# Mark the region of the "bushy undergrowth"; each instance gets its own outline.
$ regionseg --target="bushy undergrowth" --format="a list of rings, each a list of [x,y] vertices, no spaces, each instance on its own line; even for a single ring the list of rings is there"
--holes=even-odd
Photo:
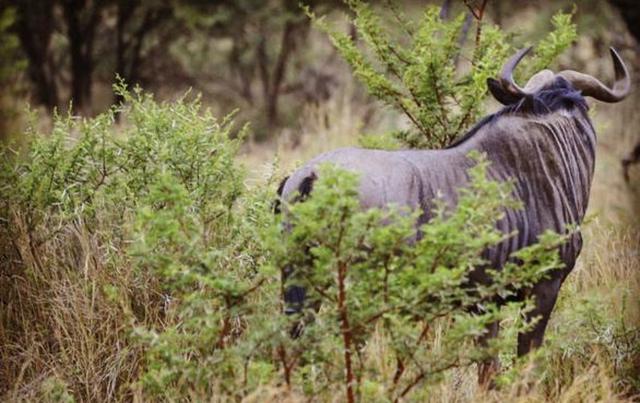
[[[416,240],[415,213],[396,209],[363,211],[358,208],[356,176],[326,167],[307,202],[286,207],[287,232],[271,212],[272,190],[267,186],[249,191],[243,183],[243,172],[234,159],[244,131],[235,131],[230,119],[216,120],[195,101],[159,103],[141,92],[129,93],[120,88],[127,103],[117,109],[123,123],[115,125],[114,110],[90,120],[58,116],[50,133],[26,132],[31,144],[20,152],[4,146],[0,177],[0,345],[2,397],[9,400],[116,401],[124,400],[245,399],[317,396],[322,400],[350,396],[364,400],[435,399],[454,374],[498,354],[509,368],[498,380],[507,393],[526,390],[523,379],[545,382],[544,397],[557,396],[563,385],[572,385],[571,371],[584,369],[599,351],[594,336],[607,354],[599,354],[613,373],[628,374],[638,332],[621,320],[617,326],[586,302],[582,311],[568,314],[567,333],[559,333],[541,353],[541,370],[531,370],[527,362],[511,364],[516,332],[527,326],[520,318],[527,304],[512,304],[499,308],[488,297],[499,293],[504,298],[559,265],[554,247],[562,239],[550,235],[536,245],[517,254],[524,266],[509,265],[488,285],[468,286],[468,272],[481,264],[481,251],[506,237],[493,227],[505,205],[515,206],[507,185],[488,181],[483,174],[487,163],[477,155],[470,188],[461,190],[459,207],[448,212],[442,207]],[[301,318],[282,315],[280,269],[293,264],[299,269],[291,282],[307,286],[310,301],[321,303],[319,311],[295,341],[288,334]],[[494,320],[502,322],[502,335],[484,346],[473,343]],[[632,375],[623,376],[624,382],[601,393],[633,386]],[[471,316],[466,308],[482,300],[483,311]],[[584,324],[592,323],[593,332],[576,339]]]
[[[305,287],[310,306],[322,304],[315,321],[289,351],[289,359],[304,362],[303,372],[314,374],[316,384],[308,382],[309,393],[318,393],[318,378],[326,383],[341,382],[345,385],[349,399],[357,395],[365,401],[378,399],[396,401],[409,395],[416,386],[439,380],[442,371],[481,362],[512,347],[514,334],[528,326],[518,318],[518,310],[524,308],[523,304],[510,304],[500,307],[494,303],[496,296],[506,298],[540,279],[550,271],[561,266],[556,250],[563,238],[553,234],[545,235],[538,244],[520,251],[512,257],[521,264],[510,263],[493,276],[491,284],[474,284],[469,282],[470,272],[483,266],[482,252],[510,236],[495,229],[495,222],[503,216],[503,207],[519,205],[509,196],[510,184],[493,182],[485,178],[486,161],[479,159],[477,165],[469,171],[472,181],[468,189],[461,189],[459,203],[452,213],[442,204],[431,221],[419,229],[420,237],[416,239],[417,214],[397,209],[361,211],[357,197],[358,181],[354,174],[338,173],[330,166],[321,171],[312,197],[308,201],[291,206],[287,213],[287,225],[291,229],[282,242],[275,235],[271,237],[278,267],[294,267],[295,271],[287,283]],[[374,362],[367,345],[375,332],[388,342],[388,353],[380,359],[394,371],[384,371]],[[497,321],[510,323],[504,329],[502,338],[490,340],[488,347],[473,345],[490,324]],[[436,327],[439,327],[439,348],[433,348]],[[471,315],[467,309],[482,304],[481,311]],[[428,389],[423,389],[423,399],[429,396]]]
[[[9,398],[70,397],[80,400],[169,399],[198,399],[214,395],[240,400],[266,385],[285,385],[292,393],[315,394],[343,386],[348,396],[396,400],[438,380],[443,370],[479,362],[511,345],[499,338],[483,349],[472,344],[489,322],[511,318],[509,336],[525,325],[518,319],[518,305],[500,309],[489,300],[496,293],[506,296],[558,266],[554,236],[517,255],[526,265],[508,267],[489,285],[467,286],[468,272],[481,263],[480,251],[506,237],[493,228],[503,206],[515,203],[509,197],[509,185],[486,181],[482,159],[471,172],[472,187],[462,191],[458,209],[446,214],[443,206],[433,221],[422,228],[422,238],[415,242],[415,213],[358,209],[356,176],[326,168],[313,195],[307,202],[289,207],[287,215],[293,230],[285,233],[270,212],[270,191],[246,192],[242,171],[233,160],[243,134],[234,130],[229,118],[218,121],[201,108],[197,100],[159,103],[139,91],[131,94],[120,87],[125,105],[93,119],[58,117],[50,134],[28,133],[31,143],[22,154],[3,147],[1,174],[2,305],[1,324],[3,394]],[[299,339],[293,341],[288,334],[296,319],[281,315],[279,269],[294,264],[308,277],[296,277],[312,290],[310,298],[322,302],[320,313]],[[376,336],[388,341],[389,354],[379,363],[370,347]],[[484,313],[470,317],[466,308],[482,300],[486,303]],[[432,349],[435,323],[440,323],[440,348]],[[115,126],[114,113],[118,111],[124,123]],[[394,366],[394,375],[378,366]]]
[[[33,384],[36,391],[47,378],[59,379],[77,399],[86,400],[124,399],[134,393],[133,385],[141,386],[142,393],[173,391],[167,386],[175,384],[177,393],[186,388],[197,390],[203,379],[199,365],[210,360],[241,332],[242,300],[256,290],[260,280],[257,274],[261,254],[257,235],[261,221],[259,200],[246,209],[238,198],[244,192],[243,173],[234,160],[243,132],[234,131],[230,118],[219,121],[203,110],[197,100],[161,104],[139,91],[132,95],[119,88],[127,103],[118,110],[124,122],[116,127],[113,110],[90,120],[67,116],[56,118],[51,134],[25,133],[31,142],[24,155],[3,147],[1,174],[2,316],[3,393],[9,392],[12,385]]]

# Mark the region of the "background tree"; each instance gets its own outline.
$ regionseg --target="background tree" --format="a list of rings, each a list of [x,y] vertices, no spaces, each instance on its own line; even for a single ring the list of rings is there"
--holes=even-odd
[[[598,127],[598,164],[590,204],[594,219],[584,228],[585,244],[578,268],[568,279],[550,323],[546,346],[520,364],[509,352],[512,334],[482,352],[470,341],[483,331],[482,322],[508,316],[504,330],[522,326],[514,312],[488,310],[482,318],[465,315],[452,320],[445,310],[465,290],[455,286],[485,240],[509,191],[482,178],[480,166],[474,171],[480,193],[467,194],[465,208],[436,221],[424,238],[432,244],[406,244],[403,234],[415,233],[405,215],[389,221],[391,211],[363,212],[358,206],[354,177],[330,171],[315,183],[315,197],[295,206],[290,218],[301,223],[286,241],[270,209],[278,174],[310,155],[344,145],[355,145],[361,132],[417,131],[397,108],[385,107],[363,91],[322,31],[296,26],[278,90],[276,126],[269,128],[266,111],[288,21],[300,21],[284,12],[284,1],[110,1],[103,4],[93,36],[90,109],[107,111],[82,120],[66,112],[30,119],[18,145],[0,145],[0,401],[98,401],[210,400],[212,396],[235,401],[334,400],[349,393],[366,401],[412,400],[434,403],[445,401],[630,401],[639,395],[640,315],[633,297],[640,294],[638,199],[630,199],[620,177],[618,159],[626,150],[619,133],[633,133],[640,120],[632,100],[612,109],[602,104],[591,110]],[[72,71],[63,0],[39,1],[0,0],[2,10],[14,8],[0,17],[0,73],[7,84],[29,84],[33,102],[40,96],[29,69],[21,73],[19,58],[29,59],[20,39],[18,21],[29,20],[43,66],[58,97],[51,107],[66,106],[71,93]],[[590,0],[573,14],[582,35],[557,62],[560,68],[579,66],[606,78],[612,68],[598,53],[606,45],[626,40],[623,22],[606,1]],[[513,1],[487,1],[480,33],[483,38],[497,21],[513,48],[535,43],[553,30],[551,17],[560,9],[571,10],[571,0]],[[297,341],[288,336],[292,318],[282,315],[280,271],[282,263],[309,264],[301,243],[317,256],[318,267],[305,282],[327,285],[311,292],[324,301],[316,321]],[[460,68],[446,88],[478,90],[470,95],[485,100],[484,89],[460,79],[468,73],[479,24],[461,0],[451,2],[447,17],[438,9],[428,12],[438,26],[461,26],[447,41],[433,41],[433,47],[452,43],[461,48],[451,61],[435,49],[435,62]],[[315,1],[311,8],[344,37],[386,77],[389,73],[361,30],[347,19],[361,18],[354,12],[333,11],[334,2]],[[424,6],[413,0],[398,0],[396,11],[403,11],[409,23],[404,25],[382,2],[366,2],[392,40],[413,51],[414,37],[402,32],[424,23]],[[245,131],[233,130],[230,118],[213,119],[240,106],[236,121],[249,120],[262,136],[301,132],[299,145],[272,139],[265,145],[244,147]],[[504,365],[495,390],[486,393],[476,388],[475,368],[464,367],[498,351]],[[155,93],[118,90],[123,103],[111,109],[115,71]],[[79,24],[85,26],[93,2],[79,2]],[[398,137],[376,136],[376,147],[399,146]],[[444,266],[427,274],[409,261],[416,255],[428,266]],[[23,100],[4,86],[0,99]],[[447,115],[458,117],[455,100],[447,101]],[[267,75],[260,72],[258,52],[262,46]],[[469,0],[476,14],[483,0]],[[203,96],[182,95],[188,86]],[[528,58],[522,74],[536,65]],[[350,246],[366,242],[372,251]],[[553,51],[562,42],[545,41]],[[421,301],[423,286],[432,298]],[[264,91],[263,77],[268,77],[270,91]],[[441,115],[439,108],[421,112]],[[414,74],[427,74],[416,64]],[[279,164],[272,163],[277,148]]]
[[[116,0],[116,23],[115,32],[116,40],[115,73],[126,82],[132,85],[141,84],[141,67],[145,63],[144,50],[145,41],[157,29],[168,24],[168,20],[172,15],[173,9],[171,3],[152,1],[151,2]],[[122,102],[122,98],[117,92],[114,96],[116,103]],[[170,30],[173,34],[176,30]]]
[[[34,100],[50,110],[59,105],[58,74],[58,68],[53,55],[51,44],[56,22],[54,18],[54,1],[30,0],[17,0],[15,1],[3,1],[2,9],[6,10],[9,6],[14,6],[17,12],[17,17],[13,27],[20,41],[21,50],[28,62],[27,72],[34,89]]]
[[[16,79],[19,73],[23,71],[25,64],[19,53],[19,42],[17,36],[10,31],[11,26],[13,25],[16,17],[15,9],[10,8],[6,8],[0,12],[0,84],[3,90],[0,96],[0,140],[6,138],[11,130],[17,125],[13,124],[17,118],[17,113],[15,105],[15,98],[19,98],[17,93],[18,85]]]
[[[640,5],[637,1],[629,0],[609,0],[611,4],[619,10],[622,18],[625,22],[629,31],[634,37],[639,44],[640,42]]]
[[[640,3],[632,0],[609,0],[620,12],[621,17],[625,22],[628,29],[635,39],[636,43],[636,52],[640,54]],[[640,139],[634,147],[632,151],[628,153],[622,161],[623,167],[623,173],[626,180],[629,181],[629,165],[640,163]]]
[[[237,108],[259,110],[260,114],[249,116],[259,137],[264,137],[287,119],[280,107],[284,95],[295,95],[301,99],[326,97],[331,78],[314,70],[312,66],[319,62],[305,59],[305,45],[309,39],[310,21],[304,14],[297,1],[287,0],[261,1],[257,0],[221,1],[206,12],[200,7],[183,5],[182,11],[189,10],[190,26],[194,27],[189,36],[184,36],[179,41],[203,44],[185,52],[183,58],[191,62],[185,69],[193,69],[193,60],[203,59],[197,68],[211,82],[219,87],[213,89],[212,95],[227,100]],[[341,7],[342,3],[336,0],[308,2],[326,11]],[[212,37],[220,42],[230,43],[230,46],[218,47],[210,44]],[[299,104],[289,103],[288,115],[293,115],[290,110],[300,112]],[[212,53],[219,53],[217,58],[201,57]],[[306,91],[312,86],[319,91]],[[314,87],[310,82],[321,84]]]
[[[232,1],[228,0],[209,1],[191,0],[172,1],[76,0],[3,0],[2,8],[14,6],[18,16],[14,29],[18,35],[22,51],[29,63],[29,77],[34,89],[34,100],[48,109],[64,106],[71,100],[78,111],[84,114],[92,114],[96,81],[110,86],[117,74],[130,84],[165,85],[167,80],[196,85],[205,72],[183,65],[180,60],[181,51],[175,49],[185,43],[216,41],[228,41],[232,44],[213,58],[224,65],[223,78],[217,72],[216,79],[227,82],[235,97],[230,104],[238,108],[240,100],[248,105],[259,105],[260,119],[268,129],[280,124],[280,99],[283,94],[300,90],[302,80],[291,81],[290,68],[304,69],[301,65],[292,66],[292,60],[307,39],[310,25],[296,1],[288,0],[259,1],[255,0]],[[318,1],[325,9],[336,6],[336,1]],[[212,52],[213,48],[205,46],[202,50]],[[201,55],[210,60],[211,54]],[[182,74],[176,81],[175,74]]]

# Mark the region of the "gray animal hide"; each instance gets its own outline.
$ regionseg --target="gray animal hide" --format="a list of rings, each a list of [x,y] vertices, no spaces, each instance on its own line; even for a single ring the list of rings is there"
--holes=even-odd
[[[329,162],[360,175],[360,201],[363,208],[384,207],[390,204],[422,209],[423,213],[417,225],[423,224],[430,218],[435,198],[441,198],[451,207],[456,206],[458,190],[468,184],[467,170],[475,163],[466,155],[474,149],[486,154],[491,162],[488,172],[490,178],[501,181],[510,180],[514,182],[515,197],[523,202],[523,209],[506,209],[506,217],[496,225],[505,233],[517,231],[517,235],[488,251],[489,264],[496,269],[502,267],[511,253],[535,242],[538,236],[548,229],[563,233],[569,224],[580,224],[585,214],[594,167],[596,135],[586,112],[575,107],[571,110],[561,109],[542,116],[516,113],[501,115],[484,123],[474,134],[453,148],[440,150],[417,150],[389,151],[348,148],[339,149],[320,155],[295,172],[284,184],[282,198],[289,201],[295,196],[306,178],[317,176],[317,165]],[[582,241],[578,233],[561,249],[561,256],[567,267],[572,267],[580,251]]]

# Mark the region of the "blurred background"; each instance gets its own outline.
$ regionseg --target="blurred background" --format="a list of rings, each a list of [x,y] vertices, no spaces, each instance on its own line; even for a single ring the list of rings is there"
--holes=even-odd
[[[395,124],[394,118],[372,101],[354,80],[348,68],[333,48],[326,34],[316,30],[296,0],[167,0],[162,1],[112,0],[1,0],[0,5],[0,28],[1,134],[20,132],[20,115],[27,103],[39,111],[41,117],[73,107],[74,113],[91,117],[119,101],[110,88],[118,76],[131,86],[139,85],[164,100],[184,94],[189,88],[220,116],[238,109],[240,122],[251,122],[252,140],[256,142],[278,139],[297,147],[306,131],[314,130],[322,110],[334,120],[347,117],[362,131],[376,131]],[[490,0],[483,21],[497,24],[513,34],[517,43],[533,42],[549,31],[551,16],[559,10],[573,11],[580,39],[559,61],[558,67],[580,69],[606,79],[611,74],[607,51],[610,45],[622,50],[626,61],[637,66],[637,39],[640,35],[640,3],[631,0],[541,1],[514,1]],[[347,6],[340,0],[312,0],[304,2],[318,15],[325,15],[353,35],[358,33],[346,23]],[[418,14],[428,4],[443,4],[443,16],[450,18],[462,12],[468,12],[467,30],[474,23],[462,0],[430,2],[408,0],[396,2],[409,16],[414,9]]]

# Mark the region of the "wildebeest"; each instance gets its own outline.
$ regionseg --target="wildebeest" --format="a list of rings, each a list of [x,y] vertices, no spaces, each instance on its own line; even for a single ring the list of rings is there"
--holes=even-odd
[[[299,200],[311,192],[319,164],[330,162],[360,175],[359,198],[363,208],[382,207],[393,204],[422,210],[417,227],[429,221],[437,194],[450,206],[456,206],[458,190],[468,183],[467,169],[474,163],[468,158],[469,151],[476,150],[486,154],[491,163],[486,174],[495,181],[513,180],[514,194],[522,203],[523,209],[506,209],[505,217],[496,224],[502,232],[518,234],[485,251],[489,266],[500,270],[512,253],[535,242],[546,229],[566,234],[569,227],[581,224],[587,208],[595,161],[596,134],[588,115],[587,97],[610,103],[621,101],[630,91],[630,79],[626,66],[612,47],[611,54],[615,71],[615,83],[611,89],[592,76],[570,70],[554,73],[549,70],[540,71],[522,88],[515,83],[512,72],[531,47],[518,52],[506,62],[498,79],[488,79],[488,87],[494,98],[505,106],[499,111],[485,118],[446,149],[386,151],[354,148],[342,148],[318,156],[297,170],[281,184],[279,191],[280,199],[289,202]],[[559,251],[564,268],[555,271],[532,287],[527,293],[534,298],[535,309],[528,313],[529,318],[540,317],[530,331],[519,335],[517,351],[520,357],[541,344],[547,324],[562,284],[573,268],[582,246],[582,238],[578,229],[572,232]],[[285,291],[286,313],[299,312],[304,302],[305,291],[301,287],[289,286]],[[471,281],[490,281],[485,270],[475,270],[470,276]],[[497,324],[490,332],[497,332]]]

